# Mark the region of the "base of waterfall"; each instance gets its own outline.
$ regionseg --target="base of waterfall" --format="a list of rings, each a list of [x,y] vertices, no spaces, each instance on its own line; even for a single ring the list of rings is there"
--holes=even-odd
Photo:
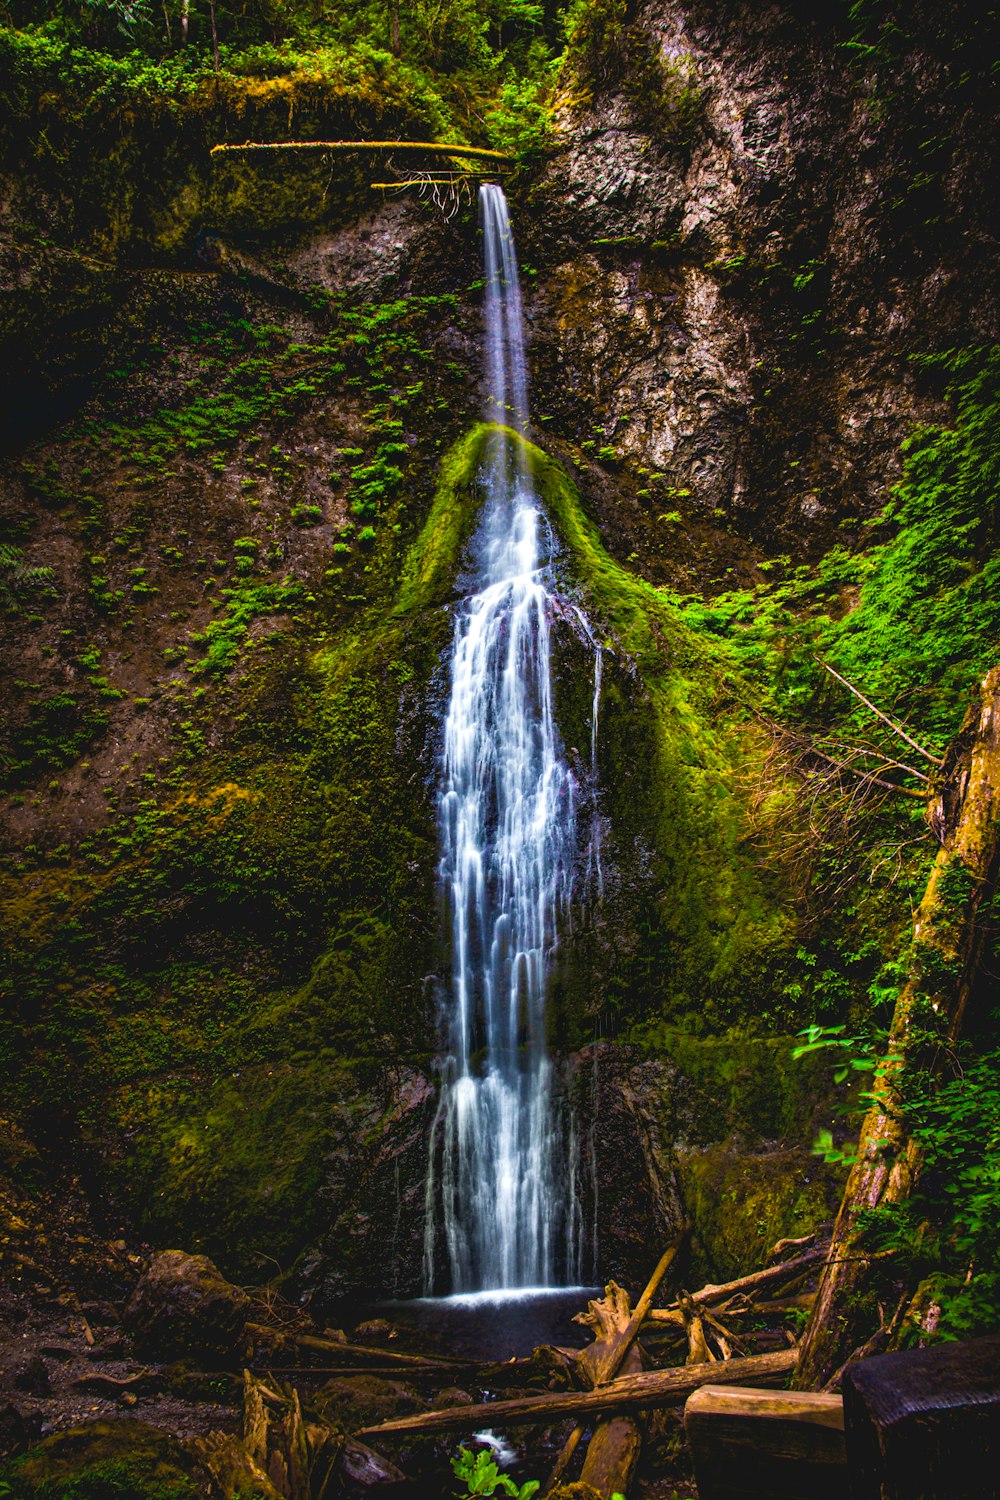
[[[514,1303],[549,1297],[557,1298],[570,1295],[580,1297],[588,1294],[593,1288],[581,1285],[568,1285],[558,1287],[534,1286],[487,1289],[474,1292],[455,1293],[445,1296],[414,1299],[428,1306],[445,1307],[478,1307],[496,1304]]]
[[[499,1361],[530,1354],[538,1345],[554,1343],[565,1347],[583,1347],[588,1341],[588,1332],[571,1320],[600,1289],[584,1286],[498,1288],[446,1296],[381,1302],[372,1310],[399,1330],[399,1341],[393,1340],[393,1347],[414,1348],[448,1358],[472,1358]]]

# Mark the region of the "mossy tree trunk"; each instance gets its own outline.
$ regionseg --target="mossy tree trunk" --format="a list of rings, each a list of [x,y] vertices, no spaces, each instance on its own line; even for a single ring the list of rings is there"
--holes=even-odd
[[[986,928],[984,908],[995,886],[1000,855],[1000,666],[984,678],[978,699],[949,749],[928,817],[941,845],[915,918],[906,979],[898,995],[886,1055],[875,1073],[870,1107],[866,1114],[810,1321],[803,1340],[794,1384],[805,1389],[823,1386],[873,1330],[865,1327],[865,1288],[874,1264],[858,1241],[858,1230],[866,1212],[907,1199],[920,1172],[921,1152],[908,1130],[903,1094],[908,1067],[925,1062],[957,1038],[980,959]]]

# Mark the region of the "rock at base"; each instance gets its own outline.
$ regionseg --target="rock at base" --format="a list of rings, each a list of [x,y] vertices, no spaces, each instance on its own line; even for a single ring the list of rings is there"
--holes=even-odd
[[[158,1358],[203,1357],[231,1359],[238,1351],[251,1303],[243,1291],[227,1282],[209,1258],[172,1250],[155,1254],[149,1268],[137,1284],[125,1308],[123,1320],[141,1351]]]

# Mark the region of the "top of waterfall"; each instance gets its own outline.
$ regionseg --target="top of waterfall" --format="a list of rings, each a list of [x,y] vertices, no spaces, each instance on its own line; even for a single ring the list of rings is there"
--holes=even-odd
[[[485,293],[484,306],[486,341],[487,391],[486,412],[488,420],[510,426],[523,434],[528,422],[527,371],[524,343],[524,325],[516,253],[505,194],[499,185],[491,183],[480,186],[479,201],[484,245]]]

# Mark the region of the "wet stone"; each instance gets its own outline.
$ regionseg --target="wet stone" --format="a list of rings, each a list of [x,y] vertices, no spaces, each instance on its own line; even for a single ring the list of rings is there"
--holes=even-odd
[[[15,1389],[39,1398],[43,1398],[51,1395],[51,1386],[48,1367],[43,1359],[37,1355],[15,1366],[12,1383]]]

